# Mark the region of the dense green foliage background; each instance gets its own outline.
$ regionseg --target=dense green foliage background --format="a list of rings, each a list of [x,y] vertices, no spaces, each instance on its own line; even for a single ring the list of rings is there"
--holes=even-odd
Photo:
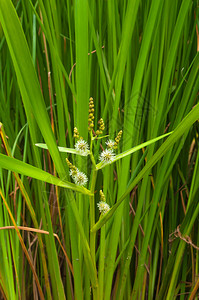
[[[0,299],[191,299],[196,299],[199,285],[199,240],[198,221],[199,209],[198,124],[199,114],[198,95],[199,78],[198,74],[199,58],[199,17],[198,0],[161,1],[123,0],[104,1],[71,0],[37,0],[0,0],[0,132],[1,136],[0,173]],[[90,141],[88,130],[88,103],[92,95],[95,105],[95,131],[99,118],[103,118],[105,125],[105,133],[113,140],[120,129],[124,130],[117,153],[125,151],[168,132],[173,132],[167,137],[139,150],[96,172],[88,157],[81,157],[59,151],[57,146],[74,148],[73,129],[75,125],[84,139]],[[83,188],[71,183],[66,162],[66,156],[86,173],[89,179],[87,186]],[[100,219],[97,205],[101,188],[112,210]],[[99,163],[99,154],[105,146],[106,139],[99,139],[93,146],[94,159]],[[35,143],[46,143],[49,151],[36,147]]]

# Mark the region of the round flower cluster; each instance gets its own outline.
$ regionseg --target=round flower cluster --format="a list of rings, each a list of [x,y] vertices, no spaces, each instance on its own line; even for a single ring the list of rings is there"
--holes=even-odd
[[[88,155],[89,148],[88,143],[84,140],[80,138],[76,143],[75,145],[75,149],[83,155],[85,156]]]
[[[85,173],[79,171],[79,169],[71,163],[70,162],[66,157],[66,161],[69,167],[70,171],[69,170],[69,175],[71,176],[74,181],[76,185],[83,186],[87,183],[88,179]]]
[[[109,149],[113,149],[115,145],[115,141],[114,141],[110,139],[110,140],[107,141],[106,144]]]
[[[83,186],[87,183],[88,179],[85,173],[81,172],[77,169],[77,171],[76,175],[72,177],[76,185]]]
[[[77,169],[75,171],[72,169],[70,169],[69,174],[72,178],[74,181],[76,185],[83,186],[87,183],[88,179],[85,173],[81,172]]]
[[[110,207],[106,202],[102,201],[101,200],[98,204],[97,202],[97,205],[99,209],[100,213],[104,214],[103,215],[107,213],[110,209]]]
[[[101,153],[99,158],[101,162],[106,163],[110,163],[114,161],[115,155],[115,154],[112,149],[106,149]]]

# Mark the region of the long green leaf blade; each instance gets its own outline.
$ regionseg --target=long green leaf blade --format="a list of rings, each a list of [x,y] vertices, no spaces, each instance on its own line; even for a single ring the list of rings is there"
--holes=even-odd
[[[116,204],[112,207],[108,213],[103,216],[93,227],[90,231],[94,232],[100,229],[110,218],[114,213],[118,207],[132,190],[135,186],[144,176],[157,162],[157,161],[163,157],[166,153],[173,145],[184,133],[185,131],[189,129],[192,125],[199,117],[199,104],[197,104],[194,108],[183,120],[177,127],[173,132],[169,138],[165,141],[152,157],[150,160],[133,181],[122,196],[120,198]]]
[[[65,188],[88,195],[92,195],[90,191],[83,187],[79,186],[76,185],[67,181],[62,180],[40,169],[30,165],[30,164],[25,163],[13,158],[6,156],[7,155],[0,154],[0,167],[18,173],[46,182]]]
[[[61,152],[69,153],[78,155],[82,156],[86,156],[89,155],[90,151],[87,150],[86,152],[81,152],[73,148],[69,148],[63,147],[58,146],[58,150]],[[48,149],[48,146],[46,144],[40,143],[39,143],[35,144],[35,145],[43,149]]]
[[[115,158],[109,163],[100,162],[100,163],[96,165],[96,169],[101,169],[106,166],[111,164],[118,160],[123,158],[143,148],[148,146],[148,145],[152,144],[161,139],[171,134],[173,132],[169,132],[169,133],[162,135],[156,138],[150,140],[134,147],[119,154],[115,156]]]

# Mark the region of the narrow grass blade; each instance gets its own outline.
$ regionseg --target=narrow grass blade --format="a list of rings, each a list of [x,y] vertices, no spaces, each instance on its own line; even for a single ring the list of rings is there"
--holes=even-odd
[[[98,230],[109,220],[116,210],[117,208],[123,201],[126,197],[132,190],[135,186],[144,176],[166,153],[173,145],[192,125],[199,117],[199,104],[197,104],[194,108],[183,120],[177,127],[173,132],[169,138],[164,142],[153,156],[148,162],[146,165],[137,176],[127,189],[123,195],[119,198],[117,203],[111,208],[109,212],[105,215],[95,224],[91,230],[93,232],[97,231]]]
[[[145,147],[149,146],[149,145],[154,143],[159,140],[173,133],[171,132],[168,133],[163,135],[148,141],[137,146],[123,152],[115,156],[115,157],[110,163],[106,163],[102,162],[96,165],[96,169],[101,169],[106,166],[111,164],[118,160],[127,156]]]
[[[17,173],[32,177],[33,178],[52,184],[78,192],[88,195],[92,195],[92,193],[84,187],[78,186],[74,184],[67,181],[64,181],[40,169],[18,160],[7,156],[2,154],[0,154],[0,166],[5,169],[10,170]]]
[[[35,268],[31,260],[25,245],[21,235],[18,229],[17,225],[11,212],[4,196],[0,188],[0,195],[7,210],[14,226],[17,234],[19,238],[21,245],[25,255],[26,255],[28,261],[32,270],[38,288],[39,294],[42,300],[46,299],[44,297],[44,296],[43,292],[41,288],[37,274],[35,270]]]
[[[39,84],[30,53],[27,42],[23,33],[22,28],[15,10],[11,1],[4,0],[0,2],[0,17],[1,21],[9,48],[15,69],[18,81],[19,86],[25,107],[29,112],[32,111],[35,117],[46,142],[56,167],[59,173],[63,175],[65,171],[63,165],[61,161],[59,152],[57,148],[55,138],[52,131],[50,123],[41,91]]]
[[[69,148],[63,147],[58,146],[58,150],[61,152],[70,153],[82,156],[86,156],[90,154],[90,151],[85,151],[87,152],[82,153],[77,150],[73,148]],[[48,146],[46,144],[40,143],[39,143],[35,144],[35,145],[43,149],[48,149]]]

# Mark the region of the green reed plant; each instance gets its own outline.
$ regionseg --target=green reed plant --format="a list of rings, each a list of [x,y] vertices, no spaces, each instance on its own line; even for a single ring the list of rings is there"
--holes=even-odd
[[[0,111],[1,133],[0,174],[1,181],[0,230],[0,294],[3,299],[98,299],[184,299],[197,297],[198,281],[198,175],[198,130],[199,108],[197,104],[199,80],[198,71],[198,1],[185,0],[175,1],[88,1],[0,0]]]

